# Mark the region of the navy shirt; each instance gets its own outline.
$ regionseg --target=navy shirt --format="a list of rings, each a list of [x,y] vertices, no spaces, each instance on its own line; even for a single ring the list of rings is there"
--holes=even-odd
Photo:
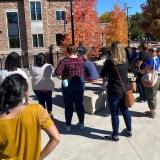
[[[99,75],[95,66],[94,63],[88,60],[88,61],[85,62],[84,66],[86,77],[88,77],[92,80],[97,80],[99,77]]]

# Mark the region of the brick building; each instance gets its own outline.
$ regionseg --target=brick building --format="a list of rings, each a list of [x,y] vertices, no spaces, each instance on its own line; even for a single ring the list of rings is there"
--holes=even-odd
[[[65,11],[69,11],[70,7],[70,3],[69,0],[0,0],[0,54],[4,55],[10,53],[11,51],[15,51],[21,54],[28,55],[25,57],[31,57],[31,56],[41,52],[49,52],[49,47],[52,43],[54,49],[57,46],[59,46],[63,37],[62,35],[66,32],[66,28],[70,29],[70,24],[66,24],[64,20]]]

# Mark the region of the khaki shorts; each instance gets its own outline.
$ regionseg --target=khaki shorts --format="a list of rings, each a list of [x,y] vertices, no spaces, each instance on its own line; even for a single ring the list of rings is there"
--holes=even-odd
[[[158,80],[155,86],[151,88],[145,87],[144,86],[146,99],[147,100],[149,108],[152,109],[156,109],[157,105],[157,98],[156,98],[159,87],[160,81]]]

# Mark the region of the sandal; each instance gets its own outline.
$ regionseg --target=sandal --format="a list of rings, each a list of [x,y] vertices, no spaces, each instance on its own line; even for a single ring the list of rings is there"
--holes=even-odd
[[[153,113],[149,111],[145,111],[144,114],[145,116],[151,118],[155,118],[156,117],[156,113],[155,112]]]

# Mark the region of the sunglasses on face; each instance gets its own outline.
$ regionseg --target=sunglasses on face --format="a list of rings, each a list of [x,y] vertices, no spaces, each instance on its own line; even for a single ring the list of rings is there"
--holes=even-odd
[[[151,52],[155,52],[155,50],[148,50]]]

